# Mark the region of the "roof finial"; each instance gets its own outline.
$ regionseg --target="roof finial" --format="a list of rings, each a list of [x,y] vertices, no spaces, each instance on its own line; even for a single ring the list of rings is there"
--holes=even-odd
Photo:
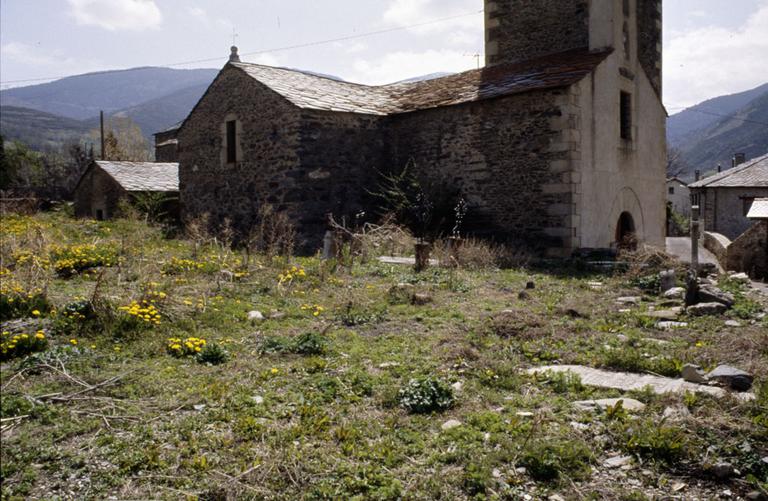
[[[238,47],[233,45],[231,48],[231,53],[229,57],[229,62],[240,62],[240,58],[238,54]]]

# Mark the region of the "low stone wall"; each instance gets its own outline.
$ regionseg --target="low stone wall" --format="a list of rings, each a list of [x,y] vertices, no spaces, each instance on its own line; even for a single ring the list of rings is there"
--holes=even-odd
[[[727,259],[728,249],[732,242],[725,236],[721,234],[712,232],[704,232],[702,236],[702,241],[704,248],[711,252],[717,259],[721,266],[726,267],[727,263]]]
[[[755,224],[730,244],[727,249],[727,261],[725,264],[727,269],[740,272],[745,272],[753,278],[768,278],[768,221],[760,221]]]

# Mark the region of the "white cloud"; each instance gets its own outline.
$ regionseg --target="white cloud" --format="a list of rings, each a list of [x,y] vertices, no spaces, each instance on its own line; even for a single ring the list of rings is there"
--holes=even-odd
[[[131,30],[142,30],[160,27],[162,20],[162,14],[154,0],[68,0],[72,10],[71,12],[78,24],[89,26],[96,26],[110,31]]]
[[[374,60],[359,59],[354,62],[352,73],[342,76],[347,80],[360,83],[375,85],[390,83],[406,79],[438,72],[458,72],[476,68],[476,60],[470,54],[460,51],[445,49],[441,50],[429,50],[422,52],[401,51],[389,53],[378,59]]]
[[[678,107],[690,106],[710,98],[750,89],[766,82],[768,63],[768,6],[763,6],[756,11],[740,29],[730,30],[714,26],[695,29],[682,33],[676,33],[665,43],[664,62],[665,102],[672,112],[676,112]]]
[[[46,49],[19,42],[10,42],[0,46],[0,60],[14,63],[14,66],[25,68],[28,78],[34,78],[57,79],[56,75],[64,75],[76,73],[82,73],[106,69],[103,63],[95,60],[82,60],[66,55],[59,49]],[[23,81],[13,84],[3,86],[27,85],[41,82],[33,81]]]
[[[205,10],[199,7],[190,7],[187,12],[193,17],[200,21],[207,23],[209,21],[207,13]]]

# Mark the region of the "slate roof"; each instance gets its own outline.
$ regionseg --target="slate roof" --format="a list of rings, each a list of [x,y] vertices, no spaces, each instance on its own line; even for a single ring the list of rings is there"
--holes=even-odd
[[[694,183],[689,186],[691,188],[730,188],[747,187],[751,188],[764,187],[768,187],[768,154],[763,156],[750,160],[736,167],[706,178]]]
[[[340,81],[296,70],[245,63],[229,63],[279,94],[298,107],[307,109],[381,115],[386,115],[459,104],[535,90],[564,87],[579,81],[588,75],[609,55],[610,51],[590,52],[586,49],[578,49],[521,62],[503,64],[420,82],[400,83],[381,86],[369,86]]]
[[[179,192],[178,163],[127,162],[119,161],[97,161],[96,164],[109,175],[128,192]]]
[[[747,218],[752,219],[768,219],[768,198],[759,198],[754,200],[750,209],[749,213],[747,214]]]

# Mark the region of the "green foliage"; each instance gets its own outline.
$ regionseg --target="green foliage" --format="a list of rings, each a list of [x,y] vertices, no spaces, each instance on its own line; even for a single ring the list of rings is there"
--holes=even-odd
[[[198,354],[197,357],[198,362],[211,365],[217,365],[225,363],[228,360],[229,356],[228,352],[220,345],[216,343],[207,343]]]
[[[564,394],[571,392],[579,392],[584,390],[584,386],[579,375],[569,371],[553,371],[550,370],[536,373],[535,377],[538,382],[543,383],[550,387],[555,393]]]
[[[519,461],[519,465],[525,467],[529,475],[533,478],[540,481],[551,481],[558,480],[563,475],[575,480],[586,478],[590,471],[590,464],[593,460],[591,449],[584,443],[580,441],[548,440],[537,440],[528,446],[523,453]]]
[[[44,351],[48,346],[48,340],[44,331],[40,331],[27,333],[13,333],[9,331],[2,331],[0,334],[0,361],[8,360],[25,356],[34,352]]]
[[[58,246],[53,247],[51,254],[54,268],[59,276],[66,278],[90,269],[102,266],[108,267],[117,264],[117,250],[114,245],[106,244],[84,244],[80,245]]]
[[[631,285],[637,287],[643,291],[655,294],[659,292],[661,284],[660,277],[658,273],[647,275],[635,278],[630,281]]]
[[[386,313],[386,309],[376,310],[367,309],[356,305],[352,302],[348,302],[344,308],[336,314],[336,320],[344,325],[349,327],[371,323],[380,323],[385,317]]]
[[[399,390],[398,397],[399,404],[410,413],[419,414],[423,414],[446,410],[454,405],[455,400],[451,386],[439,379],[434,377],[423,377],[419,378],[411,379],[404,387]]]
[[[326,352],[328,341],[324,335],[314,332],[307,332],[293,338],[289,338],[277,336],[266,336],[260,345],[260,353],[292,353],[304,355],[320,355]]]
[[[4,286],[0,286],[0,321],[21,318],[27,318],[45,315],[51,311],[51,306],[46,295],[43,291],[35,289],[28,291],[21,289],[15,290]]]
[[[653,421],[636,421],[621,428],[623,439],[622,446],[629,452],[651,459],[663,462],[671,463],[685,457],[687,441],[684,431],[677,427],[663,424]]]

